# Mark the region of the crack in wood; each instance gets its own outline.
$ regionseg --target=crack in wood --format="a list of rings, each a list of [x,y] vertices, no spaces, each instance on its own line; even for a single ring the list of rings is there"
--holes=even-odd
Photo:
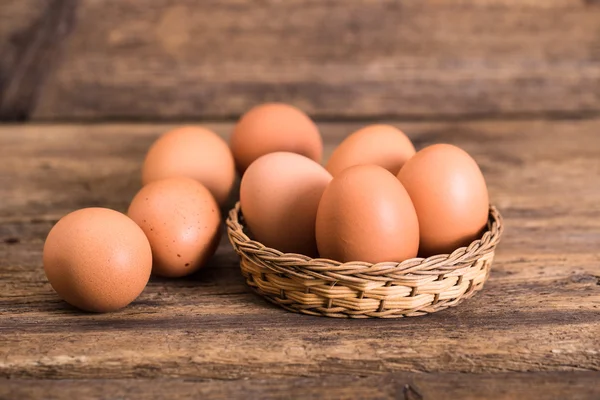
[[[422,394],[412,385],[411,384],[408,384],[404,385],[403,390],[404,400],[423,400],[424,398]]]

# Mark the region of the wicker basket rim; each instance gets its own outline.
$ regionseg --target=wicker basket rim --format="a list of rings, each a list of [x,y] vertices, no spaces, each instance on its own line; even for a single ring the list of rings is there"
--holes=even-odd
[[[471,262],[493,252],[502,235],[504,227],[502,217],[495,206],[490,204],[487,229],[480,238],[475,240],[468,245],[457,249],[450,254],[440,254],[424,258],[414,258],[405,260],[401,262],[384,262],[374,263],[355,261],[345,263],[325,258],[312,258],[301,254],[289,253],[284,253],[276,249],[266,246],[259,242],[248,237],[240,220],[241,208],[239,200],[230,211],[226,222],[229,237],[237,253],[244,252],[247,256],[249,251],[263,260],[277,263],[279,268],[289,267],[289,271],[292,272],[300,267],[304,270],[309,270],[316,273],[331,272],[336,272],[344,276],[367,273],[372,276],[384,276],[391,272],[405,274],[417,273],[440,274],[447,274],[464,267],[465,263]]]

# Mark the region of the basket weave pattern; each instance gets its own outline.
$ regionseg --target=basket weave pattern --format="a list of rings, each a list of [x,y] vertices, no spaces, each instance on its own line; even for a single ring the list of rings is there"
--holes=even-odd
[[[240,264],[242,273],[250,287],[268,300],[290,311],[313,315],[348,318],[394,318],[427,314],[453,306],[470,297],[482,288],[489,275],[495,249],[503,231],[502,218],[494,206],[490,207],[488,229],[479,240],[473,241],[469,246],[460,248],[449,255],[437,255],[425,259],[416,258],[400,262],[386,262],[374,264],[363,262],[342,263],[326,259],[314,259],[300,254],[284,254],[249,238],[244,229],[243,220],[239,203],[230,211],[227,221],[228,236],[236,252],[241,258]]]

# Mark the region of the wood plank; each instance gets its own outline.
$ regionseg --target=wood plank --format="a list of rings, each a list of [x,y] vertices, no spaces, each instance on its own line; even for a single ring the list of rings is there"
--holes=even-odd
[[[418,149],[435,142],[454,143],[464,148],[475,157],[485,174],[493,201],[509,220],[503,246],[512,246],[520,251],[566,251],[571,253],[592,252],[600,240],[598,235],[600,204],[597,183],[593,179],[600,174],[600,161],[597,155],[600,150],[599,119],[580,121],[524,121],[502,122],[496,121],[429,123],[405,123],[395,124],[410,135]],[[0,221],[56,220],[66,213],[80,207],[102,205],[124,211],[140,186],[139,169],[146,150],[159,134],[176,126],[171,124],[95,124],[87,125],[6,125],[1,128],[0,160],[4,172],[0,177],[0,189],[3,201],[0,211]],[[325,154],[326,158],[341,139],[365,123],[323,123],[319,125],[326,139]],[[206,123],[207,127],[228,138],[232,128],[231,123]],[[577,202],[566,200],[565,194],[573,195]],[[556,234],[550,236],[545,229],[556,229]],[[569,248],[564,246],[565,240],[569,242]],[[579,233],[569,236],[570,231]]]
[[[0,74],[0,120],[22,120],[28,118],[33,110],[43,83],[48,74],[50,67],[54,65],[61,56],[60,48],[63,40],[68,33],[73,23],[74,12],[73,1],[51,0],[45,2],[45,6],[40,6],[40,2],[15,0],[5,0],[0,7]]]
[[[338,376],[378,376],[382,374],[412,372],[445,373],[492,373],[540,371],[600,371],[600,254],[600,188],[596,182],[600,172],[600,119],[571,121],[502,121],[410,123],[399,124],[420,148],[432,142],[452,142],[470,151],[483,168],[493,200],[504,214],[507,228],[489,281],[483,292],[459,307],[425,317],[396,320],[342,321],[288,313],[249,293],[239,273],[236,258],[224,238],[211,265],[190,278],[174,280],[154,278],[139,299],[123,311],[109,314],[82,314],[59,300],[44,277],[41,262],[42,243],[54,220],[78,207],[104,205],[123,211],[139,186],[139,165],[148,146],[157,135],[173,125],[125,124],[76,125],[0,125],[0,369],[0,377],[69,379],[106,378],[257,379]],[[326,138],[326,154],[330,154],[335,144],[362,123],[326,123],[319,125]],[[227,123],[210,123],[206,125],[227,137],[233,125]]]
[[[312,378],[294,378],[250,380],[215,380],[199,381],[178,379],[104,380],[9,380],[0,387],[0,399],[31,399],[44,398],[49,400],[67,398],[85,399],[130,397],[152,399],[210,398],[215,399],[287,399],[291,398],[316,399],[390,399],[417,400],[446,398],[450,395],[464,400],[484,398],[490,400],[534,398],[540,400],[551,399],[594,400],[600,397],[599,373],[578,372],[574,373],[513,373],[491,374],[425,374],[401,373],[370,376],[342,376],[327,380]]]
[[[234,117],[260,101],[286,101],[298,105],[317,118],[350,118],[381,117],[437,119],[495,115],[531,116],[599,114],[600,104],[600,4],[596,1],[570,0],[467,0],[456,2],[442,0],[404,1],[332,0],[307,2],[300,0],[254,2],[247,0],[208,1],[180,0],[129,0],[116,3],[106,0],[56,0],[45,2],[45,10],[37,0],[7,0],[0,5],[0,43],[4,43],[0,65],[0,80],[5,81],[0,116],[4,119],[30,118],[37,120],[95,120],[116,119],[163,120]]]

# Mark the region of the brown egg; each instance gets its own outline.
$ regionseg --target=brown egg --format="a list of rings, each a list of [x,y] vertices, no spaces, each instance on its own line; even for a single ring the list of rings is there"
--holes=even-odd
[[[326,168],[334,177],[349,166],[368,164],[378,165],[386,169],[396,175],[407,160],[415,154],[415,149],[409,138],[400,130],[390,125],[370,125],[355,132],[349,136],[335,149],[328,162]]]
[[[241,207],[246,222],[255,239],[268,246],[285,252],[316,256],[315,223],[317,208],[323,191],[331,179],[331,175],[319,164],[308,158],[294,153],[276,152],[261,157],[251,164],[242,178],[240,192]]]
[[[221,219],[218,205],[207,188],[197,181],[189,178],[179,177],[152,182],[145,186],[136,194],[129,207],[128,214],[142,229],[149,240],[154,260],[152,272],[157,275],[168,277],[179,277],[187,275],[201,268],[215,252],[220,239],[220,225]]]
[[[452,252],[458,248],[469,244],[480,236],[488,220],[489,204],[488,192],[484,178],[476,162],[463,149],[447,144],[436,144],[423,149],[408,161],[397,176],[410,195],[416,210],[420,227],[420,255],[425,256]]]
[[[322,140],[318,129],[311,119],[299,109],[289,105],[278,103],[267,103],[253,108],[243,115],[236,125],[231,138],[230,144],[238,170],[242,174],[254,160],[263,155],[274,152],[291,152],[303,155],[319,163],[321,162],[323,149]]]
[[[233,157],[226,141],[213,132],[205,128],[197,126],[185,126],[165,133],[152,145],[147,154],[142,169],[142,181],[144,185],[161,179],[180,176],[188,177],[197,180],[209,189],[219,204],[223,204],[229,196],[235,180],[235,167]]]
[[[125,215],[113,210],[102,208],[86,208],[70,213],[59,220],[49,233],[44,246],[43,255],[44,270],[49,281],[60,297],[70,304],[83,310],[95,312],[109,312],[125,307],[138,297],[149,280],[152,264],[152,254],[147,238],[139,227]]]
[[[418,250],[419,231],[417,217],[409,195],[393,174],[381,167],[374,165],[358,165],[346,169],[333,178],[323,194],[317,213],[316,226],[316,238],[320,256],[342,262],[359,261],[375,263],[388,261],[399,262],[415,257]]]

